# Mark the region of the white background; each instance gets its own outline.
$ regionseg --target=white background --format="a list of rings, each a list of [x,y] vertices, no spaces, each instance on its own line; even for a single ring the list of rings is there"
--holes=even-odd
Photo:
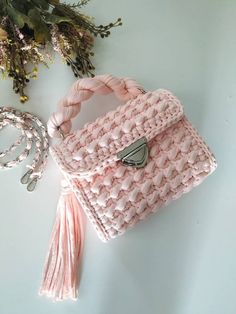
[[[144,1],[126,0],[93,0],[84,10],[94,16],[98,25],[121,16],[124,22],[123,26],[112,31],[112,36],[105,40],[97,40],[95,48],[97,74],[109,73],[119,76],[129,76],[135,78],[149,91],[162,87],[170,89],[182,100],[186,114],[214,152],[218,162],[218,169],[202,185],[147,220],[125,235],[107,244],[102,244],[89,224],[87,230],[79,300],[55,303],[37,294],[44,260],[55,215],[60,179],[59,171],[50,159],[44,175],[35,192],[30,194],[18,182],[24,171],[23,165],[13,170],[1,171],[0,177],[0,314],[64,314],[68,313],[93,314],[157,314],[236,314],[235,288],[236,282],[236,139],[236,3],[232,0],[178,0],[148,0]],[[46,123],[49,116],[56,108],[56,103],[67,91],[74,79],[70,71],[58,58],[49,70],[41,68],[39,79],[31,83],[28,89],[31,101],[22,106],[11,90],[11,81],[0,81],[0,95],[1,105],[12,106],[38,114]],[[80,116],[75,122],[78,127],[120,104],[111,96],[95,98],[84,106]],[[6,131],[1,137],[1,147],[10,143],[12,139]]]

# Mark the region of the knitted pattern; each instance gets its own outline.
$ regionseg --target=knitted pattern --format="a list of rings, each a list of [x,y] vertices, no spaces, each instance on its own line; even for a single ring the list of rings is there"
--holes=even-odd
[[[83,129],[72,132],[62,142],[51,149],[51,154],[59,166],[101,239],[105,241],[120,235],[153,212],[189,191],[200,182],[216,168],[216,160],[204,142],[183,114],[182,106],[176,97],[166,90],[160,90],[143,94],[138,84],[130,80],[119,80],[108,76],[103,76],[98,78],[81,80],[76,83],[67,97],[61,103],[60,115],[54,114],[49,122],[50,134],[57,136],[57,127],[61,126],[64,131],[70,124],[70,119],[74,116],[75,108],[80,107],[80,103],[91,96],[96,91],[94,84],[100,92],[107,93],[117,89],[106,86],[107,82],[116,82],[115,86],[119,86],[119,98],[130,99],[126,104],[108,113],[103,117],[96,119],[95,122],[86,124]],[[124,166],[117,158],[117,153],[144,135],[148,139],[149,157],[147,165],[143,168],[138,169]],[[124,82],[128,82],[132,86],[127,94],[123,90],[128,90]],[[67,110],[65,116],[62,110]],[[70,108],[70,112],[66,109]]]
[[[63,171],[75,175],[82,176],[96,173],[102,170],[109,165],[115,165],[118,159],[116,154],[125,148],[141,137],[145,136],[149,141],[158,134],[182,118],[183,112],[180,102],[169,92],[165,90],[157,90],[157,91],[139,95],[136,99],[128,101],[125,106],[120,106],[115,110],[109,112],[103,117],[97,119],[92,123],[86,124],[83,129],[72,133],[66,137],[65,141],[54,147],[51,151],[55,151],[56,155],[60,156],[60,166]]]

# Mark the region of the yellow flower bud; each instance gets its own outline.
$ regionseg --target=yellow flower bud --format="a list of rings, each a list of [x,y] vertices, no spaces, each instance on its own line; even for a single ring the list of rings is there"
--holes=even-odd
[[[6,40],[8,36],[7,32],[3,29],[1,27],[0,30],[0,40]]]

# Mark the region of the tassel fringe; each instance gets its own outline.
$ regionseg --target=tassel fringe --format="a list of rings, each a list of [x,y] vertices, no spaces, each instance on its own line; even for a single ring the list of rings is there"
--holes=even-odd
[[[72,191],[64,187],[58,203],[56,221],[52,232],[51,239],[44,269],[43,278],[39,293],[41,295],[45,295],[56,300],[71,299],[76,300],[78,296],[78,268],[83,246],[84,234],[84,230],[83,225],[84,219],[81,207],[76,197]]]

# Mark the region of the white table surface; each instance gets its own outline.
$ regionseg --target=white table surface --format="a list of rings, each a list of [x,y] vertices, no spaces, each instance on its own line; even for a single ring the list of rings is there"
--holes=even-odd
[[[28,193],[18,180],[24,171],[23,165],[0,174],[0,314],[64,314],[68,313],[95,314],[158,314],[236,314],[236,285],[236,139],[236,5],[235,1],[206,0],[167,0],[125,1],[93,0],[84,11],[95,16],[98,25],[121,16],[124,23],[123,27],[114,29],[110,38],[105,40],[97,40],[95,49],[97,74],[108,73],[136,78],[148,91],[162,87],[170,89],[181,99],[187,115],[216,155],[219,168],[203,184],[121,237],[107,244],[100,242],[90,224],[87,229],[79,300],[55,303],[44,297],[39,297],[37,293],[49,238],[54,220],[60,185],[59,171],[50,158],[43,178],[34,193]],[[9,105],[37,114],[46,122],[50,114],[55,110],[57,101],[64,95],[74,80],[70,70],[58,59],[48,70],[42,67],[39,80],[33,82],[28,89],[31,100],[25,105],[20,104],[16,96],[12,93],[10,81],[0,81],[0,105]],[[76,124],[81,126],[87,121],[91,121],[120,103],[110,96],[95,98],[84,106]],[[1,137],[0,147],[8,144],[12,138],[6,131]]]

